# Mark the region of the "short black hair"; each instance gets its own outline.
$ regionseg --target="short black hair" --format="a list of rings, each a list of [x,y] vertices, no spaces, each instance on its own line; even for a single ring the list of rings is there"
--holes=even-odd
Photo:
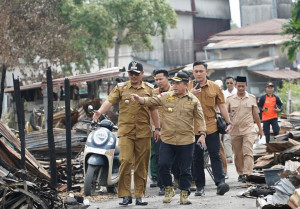
[[[228,79],[233,79],[234,82],[236,80],[235,77],[234,77],[231,75],[230,75],[226,77],[225,80],[226,81]]]
[[[193,69],[194,67],[194,66],[201,65],[202,65],[206,68],[204,69],[207,69],[207,64],[203,61],[195,61],[193,64]]]
[[[158,74],[163,73],[163,74],[165,77],[169,77],[169,74],[167,70],[165,69],[157,69],[153,71],[153,75],[156,76]]]

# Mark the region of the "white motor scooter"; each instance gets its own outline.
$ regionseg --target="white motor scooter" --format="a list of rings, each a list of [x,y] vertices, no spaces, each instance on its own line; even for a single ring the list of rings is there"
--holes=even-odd
[[[119,176],[119,156],[118,137],[111,131],[119,129],[109,119],[105,119],[100,122],[94,123],[96,122],[89,121],[87,122],[91,123],[92,130],[89,134],[86,143],[84,151],[84,173],[85,177],[84,182],[84,193],[86,196],[93,195],[98,188],[99,190],[101,186],[106,186],[107,192],[112,193],[116,193]],[[91,105],[88,108],[90,112],[94,109]]]

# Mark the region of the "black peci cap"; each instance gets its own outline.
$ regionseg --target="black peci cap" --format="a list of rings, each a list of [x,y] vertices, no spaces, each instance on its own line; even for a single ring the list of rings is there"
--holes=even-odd
[[[141,73],[143,71],[143,67],[142,64],[135,61],[131,61],[133,62],[130,62],[128,68],[128,72],[132,71],[137,73]]]
[[[180,81],[178,82],[182,81],[187,83],[189,80],[189,73],[185,71],[180,70],[180,71],[177,72],[172,79],[172,80],[176,81]]]
[[[236,82],[247,82],[247,78],[244,76],[237,76],[236,78]]]

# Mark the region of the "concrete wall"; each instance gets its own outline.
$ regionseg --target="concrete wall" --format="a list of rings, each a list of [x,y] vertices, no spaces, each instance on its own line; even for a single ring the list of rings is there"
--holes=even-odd
[[[276,45],[274,46],[253,47],[243,48],[235,48],[223,49],[209,50],[207,54],[208,54],[208,59],[212,60],[223,59],[238,59],[257,58],[261,58],[271,56],[278,56],[275,60],[275,64],[274,68],[283,68],[288,67],[292,68],[294,63],[292,63],[287,60],[286,53],[281,51],[281,47],[280,45]]]
[[[194,49],[193,46],[194,35],[193,34],[193,16],[185,14],[178,14],[177,28],[171,29],[168,30],[166,39],[165,43],[162,43],[161,36],[153,37],[151,38],[151,42],[153,46],[153,50],[151,51],[147,50],[136,52],[133,54],[140,59],[144,60],[148,60],[148,62],[155,63],[156,67],[161,67],[183,65],[188,64],[194,61],[193,56]]]
[[[211,53],[214,53],[214,59],[239,59],[256,58],[260,58],[270,56],[268,48],[264,47],[257,48],[251,47],[247,47],[249,48],[236,48],[222,49],[210,50],[208,54],[210,55],[209,57],[211,60]]]
[[[198,17],[212,18],[221,19],[231,19],[230,8],[229,4],[229,0],[195,0],[196,10],[198,13],[195,15]]]
[[[167,0],[167,2],[169,2],[175,10],[187,11],[191,11],[192,10],[191,7],[191,0]]]
[[[210,76],[210,80],[214,81],[219,79],[223,81],[224,85],[225,90],[226,89],[225,78],[228,76],[235,76],[233,77],[240,76],[246,76],[248,85],[246,91],[249,93],[253,94],[257,97],[261,96],[264,92],[266,83],[270,81],[275,83],[276,85],[279,84],[278,81],[266,78],[267,77],[260,76],[256,74],[254,74],[248,71],[244,68],[235,68],[233,69],[222,70],[218,70],[211,72],[209,71]]]
[[[121,67],[121,69],[124,65],[126,69],[131,61],[133,60],[132,55],[132,47],[128,45],[121,45],[119,53],[119,67]],[[103,68],[107,68],[116,67],[118,66],[114,66],[114,47],[109,49],[108,50],[108,55],[105,63],[103,67]]]
[[[260,22],[275,18],[290,18],[291,14],[292,2],[292,0],[240,0],[241,22],[241,26],[249,25]]]

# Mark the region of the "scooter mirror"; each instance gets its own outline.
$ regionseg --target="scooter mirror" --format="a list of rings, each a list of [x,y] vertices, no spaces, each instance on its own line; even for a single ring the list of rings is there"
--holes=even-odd
[[[94,110],[92,105],[89,105],[88,108],[88,112],[90,113]]]

